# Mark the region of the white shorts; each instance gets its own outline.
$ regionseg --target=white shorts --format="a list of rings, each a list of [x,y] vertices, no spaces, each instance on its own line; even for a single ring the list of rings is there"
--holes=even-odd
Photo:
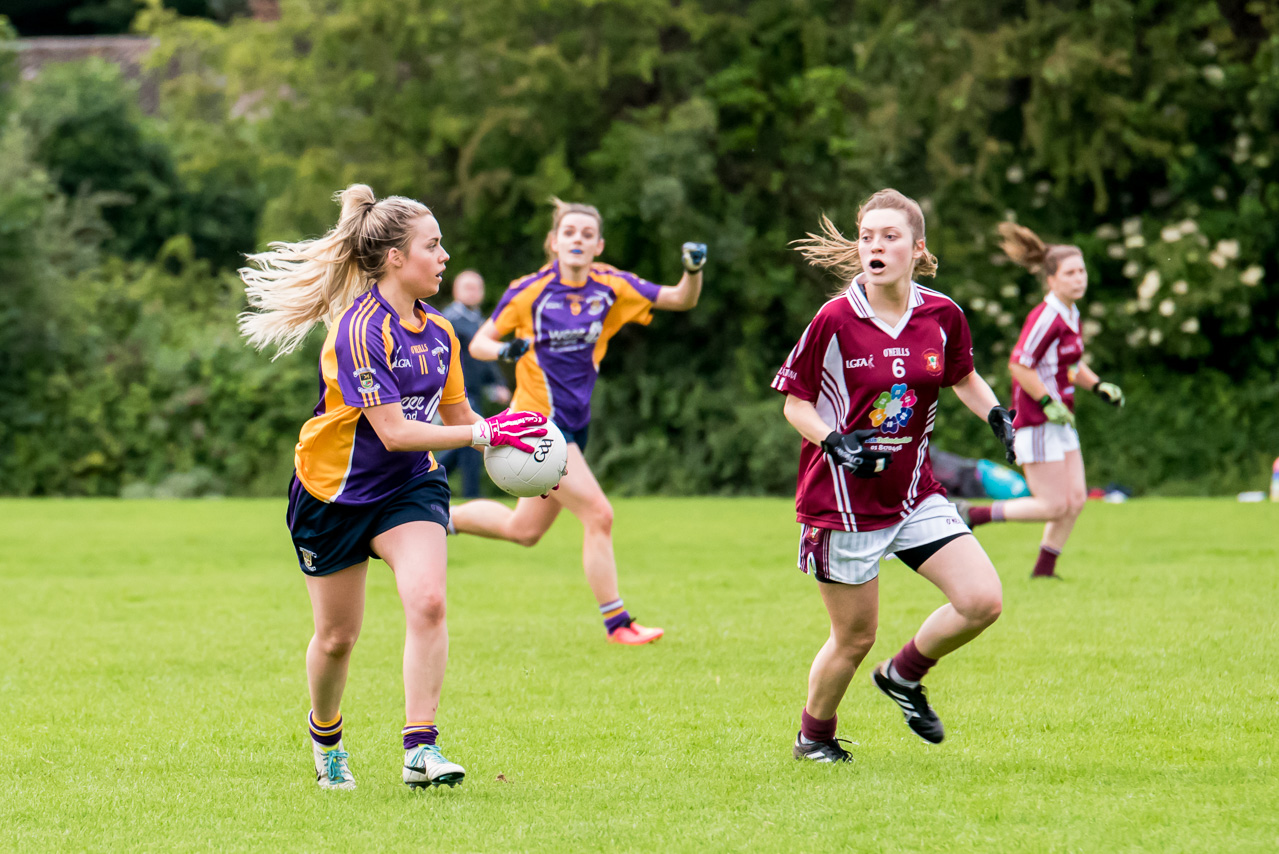
[[[1014,447],[1017,464],[1063,461],[1066,453],[1080,448],[1079,436],[1072,426],[1046,423],[1039,425],[1017,429],[1014,438]]]
[[[911,549],[970,533],[953,504],[940,495],[930,495],[909,516],[891,527],[873,531],[851,532],[802,525],[798,568],[821,581],[857,585],[878,577],[880,559],[900,551]]]

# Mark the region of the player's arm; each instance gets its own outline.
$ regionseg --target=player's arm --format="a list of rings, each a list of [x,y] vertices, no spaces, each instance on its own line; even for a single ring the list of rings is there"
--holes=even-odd
[[[445,426],[470,425],[483,418],[470,407],[469,401],[465,400],[459,403],[449,404],[440,404],[438,411],[441,420]]]
[[[1076,376],[1076,385],[1088,389],[1099,396],[1105,402],[1116,407],[1122,407],[1126,401],[1122,389],[1116,384],[1104,381],[1085,364],[1080,363]]]
[[[706,261],[707,249],[706,244],[694,243],[685,243],[682,248],[682,260],[685,272],[676,286],[663,286],[652,306],[657,309],[672,311],[688,311],[695,307],[699,300],[703,282],[702,269]]]
[[[1015,412],[1011,413],[1002,407],[990,386],[977,372],[973,371],[956,383],[952,387],[958,397],[970,411],[987,421],[996,437],[1003,444],[1007,461],[1012,465],[1016,460],[1013,444],[1014,435],[1013,418]]]
[[[814,403],[788,393],[784,407],[784,416],[801,435],[859,478],[875,477],[893,461],[891,452],[869,450],[864,444],[879,433],[878,429],[868,429],[842,434],[827,424],[817,411]]]
[[[515,338],[508,342],[502,342],[500,332],[491,318],[484,322],[471,340],[468,351],[472,357],[482,361],[515,361],[528,350],[530,343],[527,339]]]
[[[462,408],[475,417],[467,423],[436,425],[405,419],[401,404],[397,402],[362,408],[362,412],[388,450],[395,452],[441,451],[470,446],[480,447],[511,445],[532,454],[532,447],[521,440],[526,437],[540,437],[546,434],[546,417],[540,413],[522,412],[515,413],[505,412],[487,419],[478,418],[466,402],[441,406],[441,418],[462,417]],[[445,408],[451,410],[449,417],[444,415]]]
[[[1021,387],[1024,392],[1033,400],[1042,401],[1044,397],[1049,396],[1047,388],[1034,368],[1026,366],[1016,361],[1009,361],[1009,370],[1012,377]]]

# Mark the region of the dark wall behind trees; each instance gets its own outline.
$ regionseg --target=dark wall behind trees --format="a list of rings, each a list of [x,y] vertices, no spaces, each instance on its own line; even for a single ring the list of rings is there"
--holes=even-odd
[[[822,211],[851,232],[858,203],[874,189],[893,185],[925,204],[930,247],[942,261],[936,285],[964,305],[974,330],[978,368],[1007,395],[1006,361],[1022,317],[1041,296],[1039,283],[1005,263],[993,244],[994,226],[1010,217],[1087,253],[1092,283],[1084,306],[1091,364],[1129,386],[1130,407],[1118,414],[1080,403],[1091,480],[1167,492],[1225,491],[1260,483],[1266,458],[1279,453],[1279,316],[1276,131],[1279,126],[1279,17],[1267,7],[1193,2],[1016,3],[669,2],[298,0],[284,3],[281,21],[217,24],[150,10],[138,24],[161,39],[155,63],[172,71],[160,118],[140,139],[159,140],[193,200],[227,196],[220,249],[206,249],[195,221],[161,228],[165,276],[189,276],[221,295],[206,306],[173,305],[149,295],[159,329],[179,352],[193,310],[200,342],[162,401],[150,390],[135,405],[164,410],[167,454],[159,462],[145,449],[106,451],[93,480],[35,481],[17,491],[112,491],[187,466],[232,492],[266,489],[309,406],[312,353],[270,362],[237,349],[231,325],[237,290],[223,273],[233,252],[250,250],[239,223],[252,223],[255,244],[321,233],[336,219],[331,193],[354,181],[422,199],[438,213],[455,268],[476,267],[496,286],[539,265],[550,194],[597,203],[606,218],[607,262],[673,284],[682,240],[705,239],[713,248],[702,305],[688,315],[662,315],[647,329],[624,333],[610,350],[597,396],[592,458],[603,478],[623,490],[677,492],[783,492],[792,486],[798,440],[782,419],[770,376],[836,281],[803,266],[787,244],[814,228]],[[974,456],[995,453],[983,424],[952,405],[940,421],[939,444]],[[252,451],[209,445],[209,423],[269,423]],[[1188,452],[1211,432],[1213,465],[1196,464]],[[198,416],[170,399],[188,392],[201,401]],[[68,200],[77,196],[51,161],[50,175]],[[87,273],[95,284],[142,273]],[[207,394],[214,378],[234,402]],[[118,225],[106,251],[120,255]],[[165,243],[180,234],[191,250]]]

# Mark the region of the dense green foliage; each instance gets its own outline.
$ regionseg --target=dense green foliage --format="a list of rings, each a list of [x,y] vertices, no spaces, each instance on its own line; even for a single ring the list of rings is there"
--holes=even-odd
[[[1090,502],[1059,566],[1067,582],[1030,581],[1040,526],[987,526],[979,534],[1004,580],[1004,614],[983,636],[940,663],[925,680],[948,734],[936,747],[917,739],[863,671],[856,675],[839,710],[839,735],[851,741],[853,765],[813,767],[790,758],[810,661],[829,631],[815,582],[794,568],[796,536],[788,499],[618,499],[614,538],[627,605],[667,635],[651,648],[608,645],[580,567],[580,528],[562,520],[533,551],[474,537],[449,540],[449,663],[438,717],[443,750],[468,770],[459,788],[413,794],[400,783],[404,622],[392,575],[381,562],[370,569],[365,615],[342,708],[356,791],[319,792],[308,768],[304,650],[314,624],[277,501],[0,501],[0,569],[7,595],[0,605],[0,643],[10,664],[0,680],[0,749],[10,759],[0,813],[7,848],[19,851],[200,851],[717,852],[995,852],[1272,853],[1279,831],[1273,670],[1279,635],[1267,630],[1279,605],[1278,505],[1240,505],[1231,500],[1141,499],[1118,507]],[[927,582],[890,560],[881,572],[878,638],[866,668],[893,653],[943,599]],[[86,786],[86,768],[109,769]]]
[[[115,109],[114,164],[95,177],[96,156],[67,129],[107,119],[99,104],[119,102],[101,69],[75,72],[103,91],[86,104],[52,98],[58,77],[17,88],[20,102],[56,104],[65,111],[18,109],[7,126],[58,189],[66,212],[93,201],[114,230],[104,249],[150,266],[170,239],[185,234],[194,264],[166,267],[146,281],[233,266],[234,255],[271,241],[321,233],[336,219],[331,193],[354,181],[423,199],[438,213],[455,268],[474,267],[498,284],[540,265],[548,195],[593,201],[606,215],[607,261],[659,282],[674,283],[682,239],[706,239],[713,251],[701,306],[622,335],[611,350],[597,398],[592,457],[606,483],[627,491],[702,492],[784,491],[792,481],[796,441],[766,384],[835,281],[804,266],[787,243],[813,229],[822,210],[851,231],[860,199],[887,184],[920,198],[929,216],[929,246],[942,260],[936,285],[964,305],[973,327],[978,368],[1006,395],[1006,359],[1023,316],[1041,296],[1039,283],[1006,263],[993,244],[994,225],[1012,216],[1054,241],[1079,243],[1088,255],[1092,284],[1084,307],[1092,367],[1132,388],[1129,409],[1115,415],[1083,402],[1084,437],[1094,477],[1143,489],[1200,492],[1257,487],[1275,447],[1279,324],[1279,162],[1279,13],[1255,4],[1122,0],[1077,4],[898,3],[575,0],[286,0],[280,22],[184,20],[154,3],[136,23],[160,39],[153,65],[169,74],[160,118],[147,119]],[[188,435],[183,453],[112,465],[98,480],[28,480],[7,490],[109,492],[195,459],[232,492],[261,488],[253,473],[288,465],[268,458],[234,469],[201,438]],[[234,287],[218,279],[218,310],[169,305],[171,342],[192,334],[191,353],[220,328],[220,346],[233,350]],[[979,420],[952,412],[938,428],[941,445],[973,456],[994,452]],[[300,390],[243,413],[281,426],[281,448],[308,410]],[[258,368],[293,390],[314,355],[298,355]],[[1209,431],[1215,465],[1195,463],[1188,449]],[[109,264],[75,279],[91,290],[116,275]],[[252,361],[229,357],[224,383],[239,383]],[[126,389],[72,382],[72,387],[121,397]],[[111,207],[119,192],[132,194],[132,206]],[[48,114],[66,117],[52,139]],[[119,437],[128,421],[97,428]],[[1131,438],[1141,437],[1144,454],[1128,453]]]

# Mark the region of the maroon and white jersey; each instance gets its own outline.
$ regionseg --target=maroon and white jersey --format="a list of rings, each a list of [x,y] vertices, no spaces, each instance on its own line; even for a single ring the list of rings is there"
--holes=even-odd
[[[1083,352],[1083,343],[1080,331],[1080,313],[1077,306],[1067,307],[1057,296],[1050,294],[1028,316],[1009,361],[1035,370],[1052,398],[1061,402],[1074,412],[1074,381]],[[1012,408],[1016,409],[1014,428],[1037,426],[1048,421],[1038,400],[1031,398],[1014,378],[1012,382]]]
[[[813,403],[824,421],[842,433],[876,427],[880,433],[867,447],[893,453],[891,465],[877,477],[859,480],[806,439],[801,444],[796,500],[798,522],[821,528],[850,531],[876,531],[900,522],[927,496],[946,493],[933,474],[928,453],[929,434],[933,431],[939,392],[968,376],[973,370],[971,335],[963,310],[945,295],[912,282],[907,311],[894,327],[876,317],[857,278],[846,292],[825,304],[807,328],[771,384],[774,389]]]

